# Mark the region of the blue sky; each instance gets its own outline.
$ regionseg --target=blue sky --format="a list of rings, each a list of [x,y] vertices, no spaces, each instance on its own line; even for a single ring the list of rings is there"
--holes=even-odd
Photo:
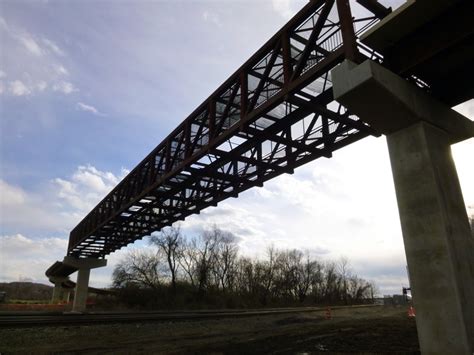
[[[23,277],[46,283],[43,272],[52,262],[64,256],[69,232],[102,197],[179,123],[287,21],[306,1],[97,1],[4,1],[0,2],[0,195],[0,281],[13,281]],[[384,138],[368,138],[336,153],[332,159],[313,162],[301,168],[293,175],[286,175],[245,193],[240,198],[227,201],[185,221],[181,227],[192,235],[211,223],[224,226],[240,237],[242,254],[259,256],[271,242],[278,247],[309,249],[322,260],[347,256],[352,262],[354,271],[379,283],[382,292],[397,292],[401,283],[406,284],[405,261],[391,173]],[[472,140],[453,147],[467,206],[474,206],[473,180],[474,174],[468,161],[474,145]],[[115,262],[124,254],[120,251],[110,256],[109,267],[92,272],[91,283],[100,286],[107,285]],[[474,105],[471,101],[457,108],[466,115],[474,118]],[[401,1],[384,1],[396,8]],[[143,241],[133,247],[147,247]]]

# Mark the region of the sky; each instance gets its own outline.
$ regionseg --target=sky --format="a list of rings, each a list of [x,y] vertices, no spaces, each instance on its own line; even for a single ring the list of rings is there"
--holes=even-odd
[[[302,0],[220,1],[23,1],[1,0],[0,9],[0,282],[29,280],[49,284],[44,272],[55,260],[62,260],[66,252],[69,231],[139,162],[174,128],[299,10],[307,2]],[[191,236],[214,224],[238,236],[241,255],[263,257],[266,247],[272,244],[279,248],[296,248],[309,251],[321,261],[348,257],[355,273],[377,283],[381,294],[397,293],[407,284],[406,263],[395,195],[385,138],[370,137],[337,151],[331,159],[322,158],[297,169],[293,175],[283,175],[268,182],[261,188],[255,188],[186,219],[180,226],[186,235]],[[474,214],[474,169],[471,162],[474,144],[473,139],[452,146],[468,212]],[[110,285],[113,267],[130,248],[148,248],[145,240],[109,255],[107,268],[92,270],[91,286],[102,287]],[[474,100],[455,107],[458,111],[474,120]],[[402,0],[382,2],[396,8]]]

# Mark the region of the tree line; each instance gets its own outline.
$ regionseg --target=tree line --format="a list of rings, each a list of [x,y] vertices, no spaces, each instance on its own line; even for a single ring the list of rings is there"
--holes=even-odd
[[[189,239],[184,236],[179,228],[169,227],[150,237],[151,248],[147,250],[132,250],[118,263],[113,272],[113,286],[118,289],[123,301],[133,306],[167,307],[171,306],[182,307],[256,307],[292,305],[352,304],[370,302],[375,295],[375,285],[352,272],[347,259],[342,258],[336,262],[317,260],[308,253],[296,249],[290,250],[279,250],[272,246],[268,247],[264,259],[253,259],[239,255],[238,240],[233,234],[214,226],[197,237]]]

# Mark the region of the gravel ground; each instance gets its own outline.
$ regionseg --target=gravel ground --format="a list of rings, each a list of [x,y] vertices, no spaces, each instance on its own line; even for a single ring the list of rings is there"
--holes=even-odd
[[[114,354],[137,353],[196,354],[212,353],[217,354],[249,354],[356,353],[385,353],[400,354],[419,353],[415,320],[408,318],[405,308],[379,307],[333,310],[331,320],[325,319],[324,312],[315,312],[283,315],[257,316],[245,318],[191,321],[93,325],[20,328],[0,328],[0,353],[97,353]]]

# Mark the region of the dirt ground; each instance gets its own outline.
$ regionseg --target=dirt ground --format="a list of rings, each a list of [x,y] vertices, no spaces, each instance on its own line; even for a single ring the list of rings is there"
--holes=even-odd
[[[332,310],[332,319],[326,320],[323,312],[317,312],[211,320],[117,324],[21,328],[0,328],[0,353],[108,353],[112,354],[131,353],[202,354],[206,353],[221,354],[274,354],[365,353],[417,354],[419,350],[415,322],[413,318],[407,318],[406,308],[380,307],[345,309]]]

